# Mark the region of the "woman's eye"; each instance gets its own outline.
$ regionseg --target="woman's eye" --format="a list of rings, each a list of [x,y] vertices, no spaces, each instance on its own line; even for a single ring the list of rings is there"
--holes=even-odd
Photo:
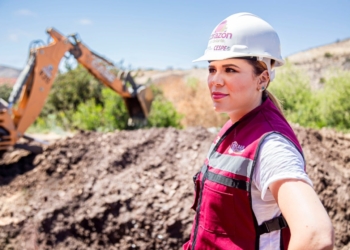
[[[216,71],[214,70],[216,69],[212,68],[207,69],[209,70],[209,73],[214,73]]]
[[[230,73],[237,72],[237,71],[232,68],[226,68],[226,72]]]

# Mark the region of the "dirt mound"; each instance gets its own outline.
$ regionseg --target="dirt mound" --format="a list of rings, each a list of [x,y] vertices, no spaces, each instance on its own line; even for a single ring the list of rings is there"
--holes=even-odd
[[[214,135],[203,128],[196,127],[184,130],[166,129],[155,129],[117,132],[105,134],[81,132],[72,137],[57,142],[46,148],[43,154],[37,156],[20,151],[7,153],[1,162],[0,175],[0,249],[178,249],[188,239],[194,214],[190,208],[193,198],[192,176],[201,166]],[[303,146],[310,176],[320,197],[331,217],[335,227],[337,249],[350,249],[350,243],[350,173],[350,138],[330,131],[318,131],[295,127],[296,132]]]
[[[195,128],[182,131],[171,129],[156,129],[132,131],[123,131],[109,134],[89,133],[81,133],[65,140],[59,141],[46,149],[44,153],[35,157],[28,155],[10,162],[12,157],[8,157],[1,168],[0,207],[0,249],[35,249],[35,244],[45,249],[118,249],[178,249],[188,236],[193,214],[190,209],[193,192],[192,175],[200,167],[213,135],[203,128]]]
[[[295,131],[301,143],[307,163],[307,171],[314,184],[314,187],[326,209],[332,220],[335,231],[336,245],[337,249],[350,249],[350,136],[337,133],[331,130],[323,130],[319,131],[298,127],[294,127]]]

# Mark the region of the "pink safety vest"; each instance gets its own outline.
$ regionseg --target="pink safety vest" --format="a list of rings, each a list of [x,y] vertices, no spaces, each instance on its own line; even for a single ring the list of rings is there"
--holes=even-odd
[[[247,114],[234,124],[228,121],[221,130],[212,145],[201,171],[194,176],[195,188],[195,200],[192,208],[196,211],[190,240],[182,246],[184,250],[226,249],[235,250],[242,249],[246,250],[259,249],[259,239],[262,234],[277,230],[281,232],[281,237],[280,249],[287,249],[290,237],[290,232],[287,224],[282,215],[258,225],[252,207],[251,186],[254,169],[261,144],[265,137],[272,133],[279,133],[291,141],[302,154],[302,149],[291,127],[268,97],[261,105]]]

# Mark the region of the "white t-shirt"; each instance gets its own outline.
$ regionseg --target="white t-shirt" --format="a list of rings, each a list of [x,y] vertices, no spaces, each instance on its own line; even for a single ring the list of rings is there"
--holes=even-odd
[[[312,186],[312,183],[308,176],[304,170],[304,159],[296,147],[288,140],[281,135],[277,134],[272,134],[265,138],[261,146],[254,172],[251,191],[253,210],[259,225],[263,222],[271,219],[281,214],[281,212],[269,188],[270,184],[278,180],[285,179],[297,179],[302,180]],[[260,236],[260,249],[267,250],[272,250],[279,249],[280,245],[280,231],[275,231],[273,232],[264,234]]]

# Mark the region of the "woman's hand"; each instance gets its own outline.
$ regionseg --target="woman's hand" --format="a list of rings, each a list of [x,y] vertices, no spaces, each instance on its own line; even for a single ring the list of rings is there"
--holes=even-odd
[[[310,249],[314,250],[323,249],[333,249],[334,241],[334,231],[329,217],[326,211],[313,188],[305,182],[293,179],[285,179],[272,183],[269,187],[280,208],[282,213],[290,228],[291,234],[290,244],[288,249],[292,250],[299,249]]]

